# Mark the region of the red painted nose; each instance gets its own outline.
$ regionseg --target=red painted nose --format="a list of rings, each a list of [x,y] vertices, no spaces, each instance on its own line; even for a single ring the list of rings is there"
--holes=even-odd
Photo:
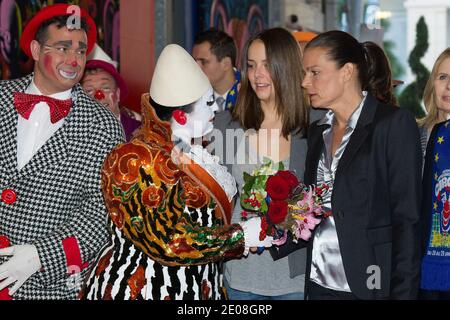
[[[174,119],[181,125],[185,125],[187,121],[186,114],[181,110],[175,110],[172,114]]]
[[[101,90],[97,90],[94,95],[94,97],[96,100],[100,100],[99,101],[104,99],[105,97],[105,95],[103,91]]]
[[[74,61],[70,64],[74,67],[77,67],[78,65],[77,61]]]

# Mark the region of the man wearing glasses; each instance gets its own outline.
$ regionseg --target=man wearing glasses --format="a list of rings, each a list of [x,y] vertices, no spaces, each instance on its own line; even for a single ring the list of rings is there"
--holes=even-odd
[[[89,56],[85,68],[85,72],[81,82],[83,88],[87,94],[113,112],[122,125],[127,141],[130,141],[135,131],[141,124],[141,116],[120,104],[126,99],[128,93],[128,88],[124,80],[117,69],[117,62],[113,60],[96,44],[92,52]]]
[[[44,8],[27,23],[20,42],[22,50],[35,61],[34,72],[22,79],[0,82],[0,246],[4,247],[0,252],[0,296],[7,299],[72,299],[76,297],[88,267],[107,240],[106,211],[102,197],[100,172],[104,159],[113,147],[124,140],[122,129],[112,114],[85,94],[78,82],[82,76],[86,61],[86,56],[93,48],[96,38],[95,24],[85,11],[76,6],[59,4]]]

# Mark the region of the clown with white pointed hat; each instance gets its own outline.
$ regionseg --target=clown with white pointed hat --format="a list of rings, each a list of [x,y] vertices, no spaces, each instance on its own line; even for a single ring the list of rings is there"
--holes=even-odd
[[[109,215],[109,224],[112,232],[110,244],[101,253],[81,294],[82,299],[201,300],[223,298],[222,262],[224,258],[237,258],[255,246],[271,246],[271,236],[260,242],[261,220],[257,218],[236,224],[230,224],[233,197],[237,192],[234,179],[218,161],[199,145],[192,144],[192,139],[203,136],[212,130],[213,107],[214,101],[213,90],[206,76],[190,55],[180,46],[171,44],[163,50],[156,65],[149,93],[142,95],[143,124],[130,142],[116,147],[106,160],[102,173],[103,192]]]
[[[92,52],[88,57],[83,78],[81,82],[84,90],[94,99],[99,102],[113,112],[116,117],[121,123],[124,130],[127,141],[131,139],[133,133],[141,124],[141,119],[140,115],[124,107],[120,107],[120,103],[124,101],[128,95],[128,88],[123,78],[117,70],[118,63],[110,58],[97,43],[95,45]]]

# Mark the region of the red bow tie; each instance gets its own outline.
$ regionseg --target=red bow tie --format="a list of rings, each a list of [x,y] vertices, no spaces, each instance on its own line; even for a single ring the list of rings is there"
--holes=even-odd
[[[50,119],[52,123],[55,123],[67,116],[69,114],[72,103],[72,99],[63,100],[59,100],[46,96],[29,94],[18,92],[13,93],[14,99],[14,104],[18,113],[24,118],[28,120],[33,109],[36,104],[40,102],[46,102],[50,109]]]

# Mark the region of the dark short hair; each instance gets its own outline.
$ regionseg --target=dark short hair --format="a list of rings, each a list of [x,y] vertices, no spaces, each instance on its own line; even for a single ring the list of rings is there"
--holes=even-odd
[[[48,39],[48,27],[51,25],[55,24],[58,29],[60,29],[67,26],[67,23],[68,19],[72,16],[68,15],[59,15],[61,16],[56,16],[43,22],[39,27],[37,31],[35,36],[35,40],[42,44],[46,42]],[[81,29],[85,31],[87,35],[89,28],[89,27],[85,18],[81,17],[80,21],[81,21],[80,25]]]
[[[194,45],[201,44],[205,42],[210,43],[211,47],[210,49],[211,53],[217,57],[218,61],[220,61],[227,57],[231,58],[232,65],[235,66],[236,62],[237,51],[235,43],[232,37],[231,37],[226,33],[220,30],[213,28],[211,28],[197,35],[194,41]]]

